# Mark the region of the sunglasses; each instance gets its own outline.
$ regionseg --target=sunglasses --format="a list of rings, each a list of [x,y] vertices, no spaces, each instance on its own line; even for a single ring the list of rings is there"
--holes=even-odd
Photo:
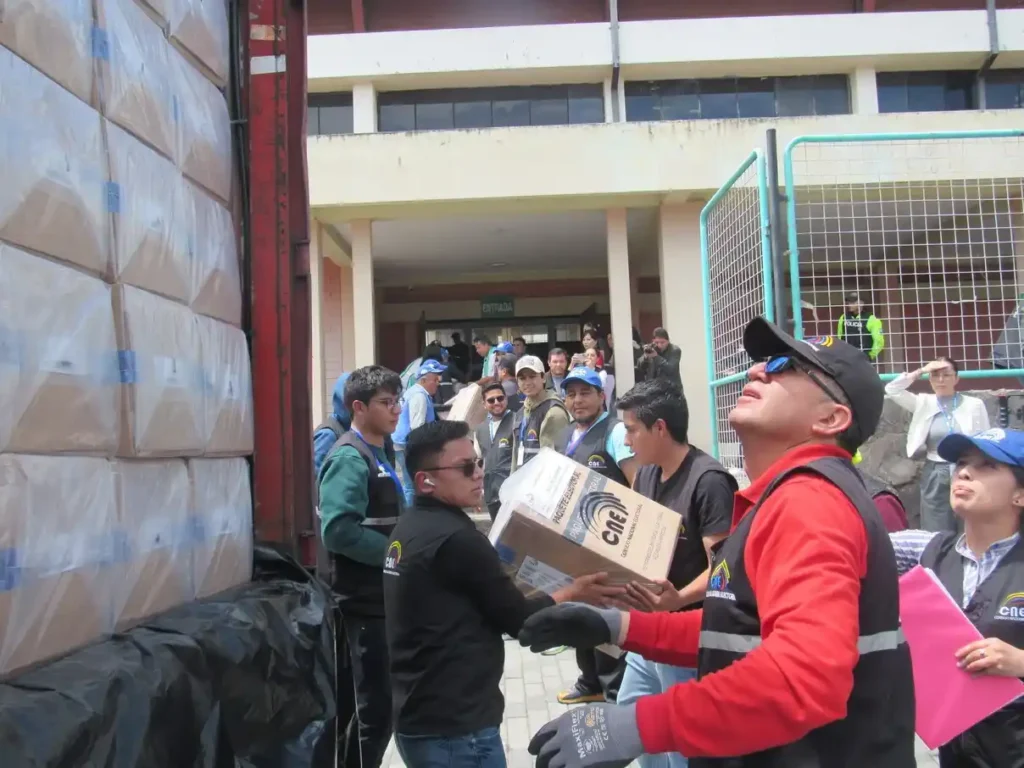
[[[770,374],[777,374],[792,370],[799,371],[803,373],[824,392],[831,401],[837,404],[845,405],[844,401],[831,390],[828,386],[810,367],[787,355],[777,355],[769,358],[765,364],[765,373]]]
[[[506,401],[506,396],[497,396],[495,397],[490,397],[486,399],[486,404],[498,404]]]
[[[465,478],[471,478],[477,469],[483,469],[484,461],[481,457],[470,461],[455,465],[431,467],[424,468],[420,471],[424,471],[460,470]]]

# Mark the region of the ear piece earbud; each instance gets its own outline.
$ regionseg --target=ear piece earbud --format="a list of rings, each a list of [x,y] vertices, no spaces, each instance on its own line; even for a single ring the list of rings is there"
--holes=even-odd
[[[424,480],[424,484],[431,487],[436,487],[435,483],[429,478],[425,478]]]

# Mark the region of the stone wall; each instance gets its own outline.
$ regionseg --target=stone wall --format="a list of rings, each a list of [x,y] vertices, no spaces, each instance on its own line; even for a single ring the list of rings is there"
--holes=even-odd
[[[920,518],[920,501],[919,480],[924,461],[923,457],[915,459],[908,458],[906,452],[906,437],[911,415],[887,398],[881,421],[875,434],[861,449],[863,461],[860,467],[864,472],[878,478],[896,488],[906,508],[911,527],[916,527]],[[1007,426],[999,423],[1000,398],[988,391],[969,391],[962,393],[982,399],[987,405],[991,426],[1005,426],[1016,429],[1024,429],[1024,393],[1014,391],[1007,398],[1009,420]]]

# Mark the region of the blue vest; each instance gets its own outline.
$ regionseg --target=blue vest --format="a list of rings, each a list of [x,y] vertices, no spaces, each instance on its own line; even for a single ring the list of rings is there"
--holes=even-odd
[[[403,397],[401,414],[395,431],[393,435],[393,441],[396,445],[404,446],[411,430],[410,423],[410,404],[416,396],[426,399],[427,409],[426,423],[436,421],[433,399],[421,385],[417,384],[409,388]]]

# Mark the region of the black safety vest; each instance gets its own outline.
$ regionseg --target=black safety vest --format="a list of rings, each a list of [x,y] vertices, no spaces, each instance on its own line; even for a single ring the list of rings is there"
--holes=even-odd
[[[332,588],[338,595],[340,608],[344,614],[378,617],[383,617],[384,613],[382,588],[383,562],[372,566],[357,562],[341,555],[331,552],[331,562],[333,567]],[[349,431],[338,440],[332,452],[343,446],[350,446],[356,449],[367,465],[369,476],[367,513],[363,525],[389,537],[402,509],[403,501],[391,476],[379,463],[370,447],[353,432]]]
[[[591,469],[608,479],[617,483],[628,486],[628,481],[612,455],[606,451],[607,438],[612,428],[619,423],[617,418],[607,416],[589,429],[570,453],[566,452],[576,429],[576,425],[571,424],[559,435],[554,447],[560,453],[573,459],[578,463]]]
[[[493,441],[490,434],[490,418],[486,420],[476,428],[476,437],[484,462],[484,503],[490,505],[499,501],[499,490],[504,481],[511,473],[513,453],[512,446],[512,431],[516,413],[508,409],[499,422]]]
[[[879,514],[852,463],[836,458],[823,458],[780,474],[726,540],[716,547],[704,605],[699,645],[698,674],[701,678],[726,668],[759,646],[762,638],[757,601],[745,572],[744,553],[748,536],[760,505],[787,478],[799,473],[819,474],[840,489],[856,507],[864,523],[868,540],[867,572],[861,583],[859,607],[860,657],[853,674],[854,682],[845,718],[811,731],[799,741],[757,753],[729,758],[690,758],[692,768],[905,768],[915,765],[914,748],[915,703],[910,652],[900,629],[898,579],[892,545]],[[814,514],[813,508],[793,510],[793,514]]]
[[[690,446],[690,451],[679,471],[685,473],[681,483],[674,484],[671,492],[658,495],[661,472],[657,465],[646,465],[638,469],[632,488],[638,493],[680,514],[682,518],[676,547],[667,579],[678,589],[689,584],[707,569],[708,564],[698,515],[692,504],[698,482],[707,472],[718,472],[726,476],[734,490],[738,489],[736,479],[715,459],[694,446]],[[698,603],[690,608],[701,607]]]
[[[1024,540],[1019,542],[1005,555],[993,573],[980,584],[964,612],[984,638],[997,638],[1017,648],[1024,648]],[[1024,701],[1018,700],[987,718],[940,749],[940,764],[962,768],[1022,768],[1024,764]],[[921,565],[932,570],[959,606],[963,606],[963,557],[954,549],[959,534],[945,533],[936,536],[930,541],[921,557]]]
[[[843,314],[844,324],[844,329],[843,340],[849,344],[862,350],[867,351],[871,350],[873,343],[871,336],[867,329],[867,325],[868,321],[872,315],[869,313],[864,313],[857,315],[853,315],[847,312]]]
[[[552,407],[557,407],[568,413],[562,401],[550,399],[545,401],[532,410],[527,419],[525,408],[517,412],[513,428],[513,447],[516,454],[523,446],[523,456],[522,465],[528,463],[540,450],[540,430],[545,418]]]

